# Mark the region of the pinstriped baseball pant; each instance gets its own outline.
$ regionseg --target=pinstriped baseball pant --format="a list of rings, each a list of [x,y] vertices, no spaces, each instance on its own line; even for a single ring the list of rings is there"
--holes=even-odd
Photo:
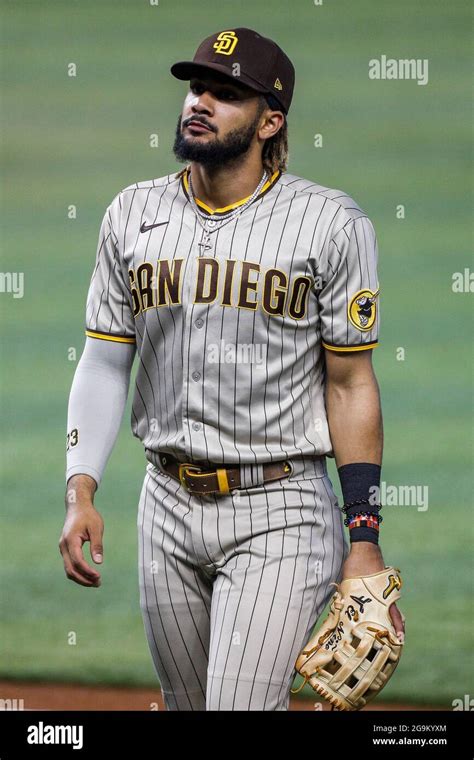
[[[340,579],[343,562],[348,552],[341,514],[323,458],[297,460],[291,476],[265,484],[261,482],[225,495],[193,495],[170,475],[151,463],[147,466],[138,509],[140,603],[147,640],[167,710],[288,710],[290,688],[295,675],[294,663],[334,590],[329,584]]]

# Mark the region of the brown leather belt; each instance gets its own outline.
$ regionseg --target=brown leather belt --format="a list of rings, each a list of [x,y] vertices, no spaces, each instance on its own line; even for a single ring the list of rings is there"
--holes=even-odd
[[[182,463],[170,454],[158,454],[161,466],[168,473],[180,481],[191,493],[204,494],[217,492],[226,494],[233,490],[241,487],[241,475],[239,466],[220,464],[205,466],[187,462]],[[263,464],[263,482],[273,481],[288,476],[293,468],[288,460]]]

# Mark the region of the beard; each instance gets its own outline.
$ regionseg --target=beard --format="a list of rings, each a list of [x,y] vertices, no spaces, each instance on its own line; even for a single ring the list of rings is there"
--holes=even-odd
[[[246,153],[250,148],[260,117],[259,113],[247,127],[231,130],[222,140],[217,137],[210,142],[200,142],[192,138],[188,139],[183,136],[181,127],[182,117],[180,116],[177,123],[175,140],[173,150],[175,157],[181,162],[193,161],[211,170],[231,163]]]

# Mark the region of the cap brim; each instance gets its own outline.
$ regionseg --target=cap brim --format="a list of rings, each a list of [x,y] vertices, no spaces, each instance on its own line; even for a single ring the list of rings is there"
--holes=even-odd
[[[257,83],[249,77],[245,75],[236,77],[229,73],[229,68],[224,65],[216,63],[201,64],[190,61],[181,61],[172,65],[170,71],[177,79],[187,81],[196,76],[203,75],[207,70],[216,71],[224,75],[235,84],[241,83],[261,93],[268,93],[268,89]]]

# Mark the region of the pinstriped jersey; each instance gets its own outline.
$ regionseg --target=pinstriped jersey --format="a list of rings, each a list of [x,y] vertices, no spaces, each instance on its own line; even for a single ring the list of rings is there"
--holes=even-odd
[[[288,173],[276,172],[263,187],[259,195],[233,219],[205,235],[189,200],[188,169],[179,176],[173,174],[128,186],[114,197],[103,217],[86,307],[86,334],[92,338],[136,344],[137,364],[131,423],[133,432],[150,452],[169,452],[184,462],[245,464],[260,463],[300,456],[332,455],[332,449],[325,408],[325,351],[349,351],[371,349],[377,344],[379,323],[376,233],[370,220],[353,199],[340,190],[330,189]],[[216,221],[230,209],[244,204],[246,198],[226,208],[213,210],[196,198],[203,212]]]

